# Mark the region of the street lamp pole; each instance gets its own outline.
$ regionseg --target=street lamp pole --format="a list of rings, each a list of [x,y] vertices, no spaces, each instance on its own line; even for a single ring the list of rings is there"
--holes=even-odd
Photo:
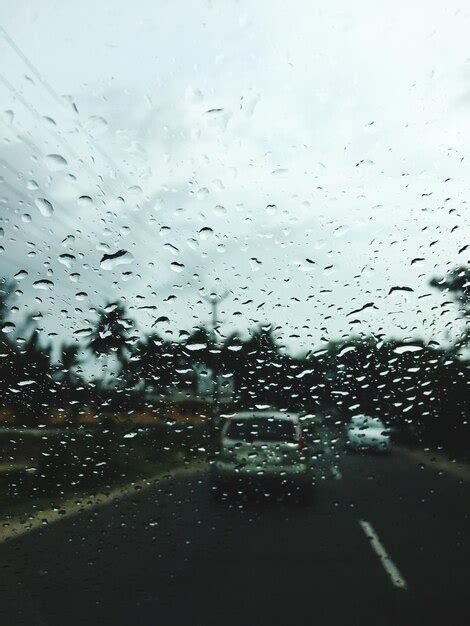
[[[212,394],[213,416],[217,421],[219,415],[220,384],[219,379],[219,355],[216,349],[217,345],[218,315],[218,305],[228,296],[228,292],[224,292],[221,296],[213,292],[204,298],[211,305],[211,337],[212,347],[214,350],[214,356],[212,372]]]

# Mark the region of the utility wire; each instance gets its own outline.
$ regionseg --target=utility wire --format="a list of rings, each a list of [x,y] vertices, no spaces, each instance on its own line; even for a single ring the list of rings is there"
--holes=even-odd
[[[55,101],[63,108],[65,108],[65,103],[55,90],[36,67],[23,52],[6,31],[3,26],[0,25],[0,33],[8,44],[27,66],[38,81]],[[89,132],[83,125],[80,120],[77,120],[78,125],[87,137],[89,141],[96,150],[109,164],[116,174],[119,174],[123,179],[128,177],[122,173],[119,167],[106,151],[94,142],[92,135]]]

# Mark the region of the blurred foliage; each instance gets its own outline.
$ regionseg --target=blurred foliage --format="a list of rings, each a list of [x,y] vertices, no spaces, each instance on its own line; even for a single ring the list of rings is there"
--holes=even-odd
[[[96,321],[86,346],[78,342],[62,345],[57,359],[52,358],[50,345],[42,341],[41,332],[30,319],[20,331],[2,333],[0,340],[0,391],[2,395],[2,420],[20,426],[32,426],[56,424],[100,423],[106,428],[114,428],[117,414],[127,415],[129,423],[137,412],[159,413],[165,422],[173,413],[161,409],[167,397],[169,407],[175,394],[191,399],[198,395],[201,381],[222,380],[222,395],[230,380],[232,395],[227,409],[264,407],[269,406],[312,413],[334,412],[343,421],[358,413],[376,415],[394,427],[399,439],[452,448],[468,449],[468,362],[461,355],[462,339],[447,347],[439,346],[436,342],[385,340],[371,336],[352,337],[327,343],[322,349],[302,356],[293,356],[277,343],[268,324],[252,328],[247,338],[236,334],[216,340],[213,333],[201,326],[191,333],[181,333],[180,341],[169,341],[155,332],[143,337],[134,336],[135,324],[128,316],[123,302],[114,302],[97,311]],[[447,289],[465,317],[469,314],[469,268],[456,268],[445,279],[432,279],[431,284],[440,289]],[[113,381],[96,378],[88,380],[81,371],[81,355],[87,348],[96,359],[116,358],[119,373]],[[4,281],[0,285],[0,324],[9,331],[8,315],[14,294],[12,285]],[[211,386],[205,385],[205,398],[210,406]]]

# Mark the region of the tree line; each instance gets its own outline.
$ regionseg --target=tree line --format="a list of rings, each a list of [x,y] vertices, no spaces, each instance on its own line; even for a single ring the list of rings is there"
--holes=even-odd
[[[42,340],[41,333],[31,319],[27,320],[19,336],[8,320],[14,293],[12,285],[4,280],[0,286],[0,321],[3,331],[0,341],[0,388],[3,409],[12,411],[16,423],[30,425],[46,423],[52,411],[79,412],[89,406],[97,410],[133,410],[151,405],[151,397],[164,396],[175,389],[190,396],[195,394],[202,377],[210,381],[215,373],[221,381],[223,397],[224,383],[234,387],[232,406],[250,408],[269,406],[311,412],[328,412],[340,421],[354,414],[363,413],[379,416],[403,435],[408,435],[436,445],[468,446],[468,363],[463,356],[470,337],[468,322],[470,311],[470,267],[458,267],[442,278],[433,279],[430,285],[447,292],[457,306],[457,316],[465,321],[465,329],[453,343],[446,347],[418,340],[406,342],[395,339],[382,340],[371,336],[358,336],[329,342],[320,349],[296,358],[276,341],[270,324],[255,326],[245,338],[236,333],[215,340],[213,332],[200,326],[189,333],[181,332],[178,342],[155,332],[139,337],[122,301],[112,302],[97,311],[96,322],[85,339],[61,345],[58,358],[53,360],[51,345]],[[83,374],[81,356],[85,347],[99,360],[115,359],[118,375],[113,382],[97,375],[91,379]]]

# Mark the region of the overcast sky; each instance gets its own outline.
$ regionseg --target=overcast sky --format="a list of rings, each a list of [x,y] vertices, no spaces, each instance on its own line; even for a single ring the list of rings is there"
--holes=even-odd
[[[0,208],[4,232],[0,274],[19,283],[18,311],[11,319],[19,324],[26,313],[41,312],[40,326],[63,339],[90,325],[92,308],[123,297],[143,334],[160,315],[170,318],[156,329],[175,333],[208,320],[208,309],[200,290],[230,292],[221,310],[224,333],[269,320],[292,351],[319,347],[327,339],[361,333],[445,341],[447,332],[458,333],[456,308],[429,287],[429,279],[469,260],[469,232],[468,183],[470,179],[470,8],[465,2],[229,2],[142,0],[85,1],[3,0],[0,10],[0,76]],[[123,250],[118,266],[102,258]],[[349,314],[371,302],[375,305],[357,314]],[[397,286],[412,289],[389,294]]]

